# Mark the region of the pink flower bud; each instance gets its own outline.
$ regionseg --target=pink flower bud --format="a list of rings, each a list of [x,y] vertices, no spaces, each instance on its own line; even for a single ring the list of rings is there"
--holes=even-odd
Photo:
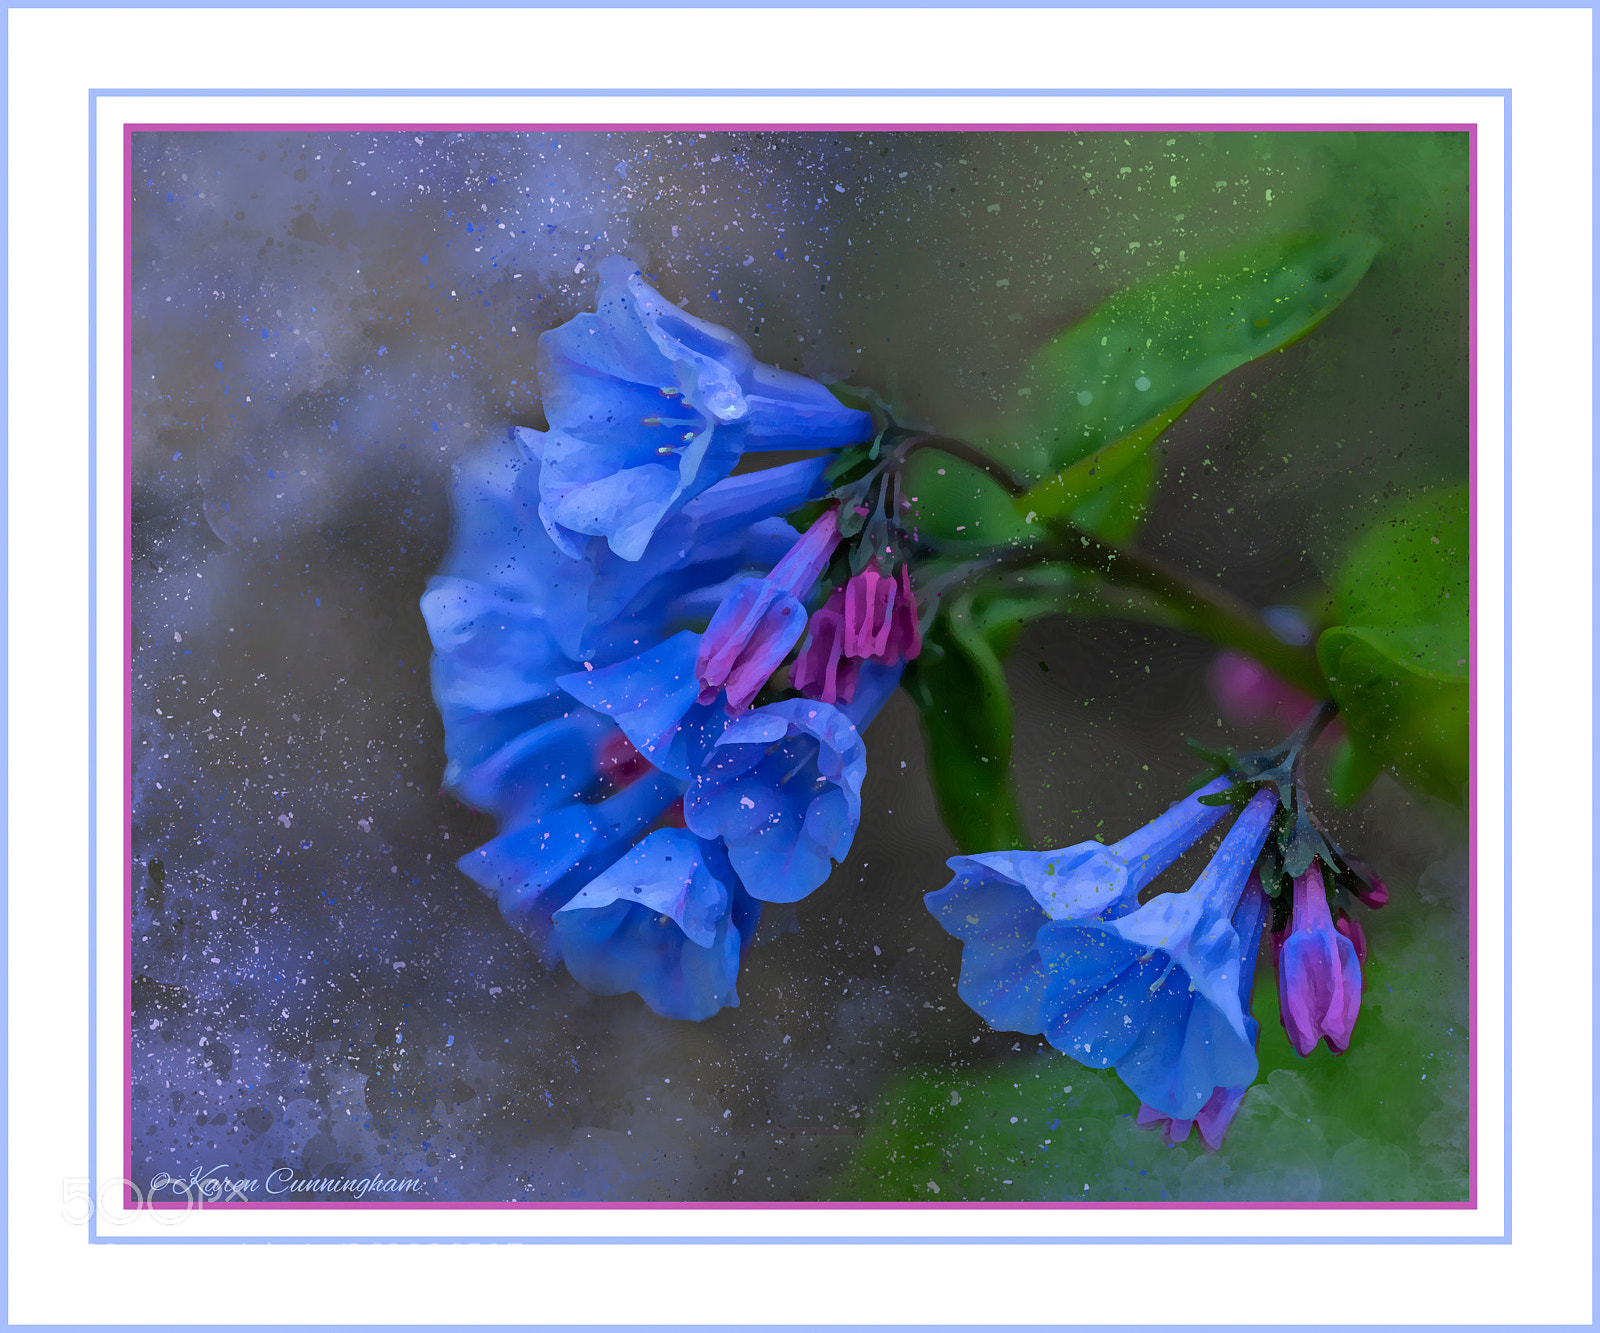
[[[1323,1037],[1334,1052],[1341,1053],[1347,1048],[1360,1008],[1361,986],[1360,962],[1353,941],[1334,928],[1326,897],[1320,864],[1314,860],[1305,873],[1295,879],[1291,931],[1283,943],[1277,959],[1282,1021],[1297,1052],[1306,1057]]]

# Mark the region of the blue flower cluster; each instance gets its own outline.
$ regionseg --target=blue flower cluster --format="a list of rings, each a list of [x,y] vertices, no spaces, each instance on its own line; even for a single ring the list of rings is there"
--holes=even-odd
[[[738,1002],[735,977],[765,902],[794,902],[817,888],[848,849],[858,823],[866,753],[860,732],[898,683],[898,666],[874,666],[848,706],[792,698],[745,711],[755,691],[732,701],[698,674],[703,627],[747,580],[767,577],[805,540],[781,516],[821,496],[827,457],[731,476],[743,453],[756,449],[837,448],[871,437],[871,417],[844,407],[817,383],[758,364],[735,335],[687,315],[653,292],[625,258],[601,263],[599,309],[543,336],[538,358],[549,432],[518,429],[462,464],[455,479],[455,541],[421,601],[434,646],[433,691],[446,728],[446,790],[498,818],[499,835],[459,863],[543,953],[597,993],[636,992],[661,1015],[699,1020]]]
[[[1090,1067],[1111,1068],[1142,1100],[1140,1123],[1165,1122],[1170,1140],[1184,1139],[1195,1122],[1210,1145],[1216,1147],[1257,1070],[1255,1021],[1249,1014],[1251,985],[1267,904],[1253,869],[1276,815],[1277,796],[1266,790],[1253,795],[1190,890],[1159,895],[1140,905],[1139,893],[1225,815],[1227,808],[1202,802],[1233,784],[1222,776],[1177,804],[1144,828],[1109,847],[1093,841],[1046,852],[1010,851],[952,858],[952,883],[925,898],[930,911],[964,945],[958,994],[995,1028],[1045,1036],[1054,1047]]]

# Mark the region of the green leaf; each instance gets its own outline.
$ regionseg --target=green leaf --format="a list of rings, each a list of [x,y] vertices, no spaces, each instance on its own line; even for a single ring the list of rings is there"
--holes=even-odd
[[[919,708],[932,784],[940,815],[961,852],[972,853],[1030,846],[1009,774],[1012,736],[1012,708],[996,647],[1008,647],[1018,631],[1015,622],[1001,621],[982,632],[976,626],[970,598],[960,598],[933,621],[919,657],[909,665],[902,683]]]
[[[920,534],[944,541],[970,541],[996,546],[1006,543],[1039,540],[1046,534],[1041,526],[1028,524],[1006,495],[988,475],[967,463],[930,449],[914,454],[907,465],[903,489],[907,498],[913,499],[914,522]]]
[[[1060,518],[1075,514],[1080,525],[1093,528],[1096,516],[1094,502],[1111,494],[1134,473],[1136,490],[1143,490],[1137,503],[1142,504],[1154,482],[1154,466],[1148,450],[1156,440],[1199,396],[1194,395],[1037,485],[1013,502],[1017,510],[1031,522],[1036,518]],[[1116,539],[1110,531],[1101,533],[1109,539]]]
[[[1349,729],[1348,749],[1336,756],[1330,780],[1336,800],[1352,801],[1384,766],[1416,787],[1463,804],[1469,775],[1469,565],[1468,496],[1462,487],[1425,496],[1391,514],[1356,540],[1335,583],[1335,625],[1318,639],[1318,657]]]
[[[1360,749],[1346,736],[1336,746],[1330,758],[1325,780],[1336,804],[1349,805],[1359,798],[1376,778],[1383,766],[1366,750]]]
[[[1429,647],[1445,654],[1432,664],[1437,668],[1465,673],[1470,544],[1468,494],[1463,486],[1428,494],[1392,513],[1363,534],[1352,546],[1334,583],[1336,620],[1342,623],[1405,631],[1417,624],[1433,625],[1456,636],[1435,635]]]
[[[1086,499],[1072,516],[1073,523],[1079,528],[1114,543],[1129,541],[1135,534],[1155,486],[1157,471],[1155,459],[1148,453],[1134,461],[1106,486]]]
[[[1331,235],[1301,235],[1258,244],[1198,265],[1181,267],[1151,284],[1119,293],[1045,346],[1017,386],[1027,406],[1012,415],[1005,431],[1035,469],[1060,469],[1166,416],[1169,424],[1204,390],[1231,371],[1273,351],[1280,351],[1311,331],[1353,291],[1379,250],[1379,242],[1367,234],[1351,232]]]
[[[1372,774],[1378,766],[1388,767],[1415,786],[1457,803],[1464,803],[1469,772],[1468,722],[1469,684],[1466,676],[1432,671],[1418,663],[1423,654],[1403,636],[1370,628],[1341,626],[1325,632],[1318,643],[1318,658],[1350,731],[1351,754],[1343,791],[1336,787],[1335,796],[1348,793],[1360,775]]]

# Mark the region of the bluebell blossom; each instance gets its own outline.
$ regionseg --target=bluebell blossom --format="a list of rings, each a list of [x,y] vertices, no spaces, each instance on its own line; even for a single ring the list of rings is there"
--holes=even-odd
[[[539,382],[550,431],[543,444],[540,516],[555,546],[574,557],[581,554],[589,537],[602,537],[623,560],[641,559],[658,527],[676,510],[732,472],[743,453],[766,450],[835,448],[872,438],[871,415],[845,407],[813,380],[757,363],[747,345],[731,332],[691,316],[660,297],[624,256],[600,261],[598,307],[541,336],[538,352]]]
[[[896,668],[852,716],[806,701],[807,717],[747,707],[803,631],[807,597],[839,539],[830,516],[802,537],[781,516],[821,497],[827,456],[730,477],[744,450],[835,447],[870,435],[871,417],[843,407],[819,384],[756,364],[739,339],[665,304],[621,258],[602,263],[601,309],[546,335],[539,350],[549,433],[519,428],[462,464],[455,489],[455,541],[421,603],[435,647],[432,684],[446,730],[446,790],[499,819],[499,834],[459,862],[551,964],[562,962],[580,983],[603,994],[634,990],[661,1014],[697,1020],[737,1002],[736,975],[765,900],[791,902],[818,885],[847,849],[858,822],[864,750],[857,731],[899,679]],[[759,830],[725,808],[732,787],[739,813],[758,805],[769,816]],[[782,773],[748,754],[776,744],[789,763]],[[774,605],[794,616],[792,635],[765,624]]]
[[[777,563],[800,537],[779,515],[817,497],[825,460],[802,462],[718,482],[671,515],[636,561],[625,561],[601,542],[577,558],[555,547],[538,516],[541,437],[521,430],[491,444],[460,465],[455,490],[456,539],[421,602],[434,644],[433,685],[446,733],[445,789],[499,819],[500,834],[459,861],[552,965],[564,961],[578,979],[598,990],[636,989],[663,1014],[697,1018],[737,1000],[733,978],[760,910],[732,870],[724,848],[698,845],[695,889],[681,909],[671,909],[662,867],[628,860],[637,845],[665,857],[659,824],[673,820],[690,785],[691,768],[650,764],[606,712],[586,707],[558,682],[571,674],[586,677],[693,635],[675,627],[710,615],[736,580]],[[601,901],[620,876],[638,878],[627,894]],[[716,909],[709,941],[703,928],[708,903]],[[721,732],[708,720],[706,746]]]
[[[1253,983],[1262,934],[1270,906],[1259,876],[1253,873],[1249,878],[1232,917],[1232,924],[1239,941],[1239,997],[1247,1037],[1252,1048],[1258,1043],[1260,1025],[1251,1012]],[[1216,1086],[1193,1120],[1176,1118],[1142,1103],[1136,1122],[1142,1125],[1160,1124],[1166,1143],[1173,1145],[1186,1141],[1192,1128],[1198,1128],[1202,1142],[1214,1151],[1218,1150],[1248,1088],[1248,1082],[1230,1086]]]
[[[761,905],[746,892],[718,843],[669,827],[650,834],[590,882],[554,914],[554,930],[569,972],[585,987],[601,995],[634,991],[663,1016],[694,1020],[707,1018],[725,1006],[737,1006],[736,979],[740,960],[761,914]]]
[[[952,859],[957,876],[948,887],[928,896],[928,906],[951,933],[966,941],[959,994],[994,1027],[1043,1035],[1056,1048],[1089,1067],[1112,1068],[1149,1109],[1173,1120],[1194,1120],[1217,1089],[1247,1086],[1256,1076],[1255,1046],[1240,1002],[1241,944],[1231,919],[1273,820],[1275,797],[1266,791],[1253,796],[1189,891],[1159,895],[1140,906],[1137,893],[1226,812],[1197,799],[1230,785],[1220,778],[1130,838],[1107,849],[1094,842],[1046,853],[1010,852]]]
[[[873,667],[853,702],[842,708],[806,698],[780,701],[750,712],[727,728],[707,757],[685,800],[686,825],[703,836],[719,838],[728,850],[730,860],[751,893],[770,902],[796,902],[821,885],[848,850],[861,817],[860,790],[866,767],[865,745],[860,733],[898,683],[899,668]]]
[[[1230,783],[1220,778],[1173,805],[1153,822],[1109,847],[1093,840],[1046,852],[1007,851],[952,858],[947,864],[956,873],[949,886],[926,896],[926,905],[948,932],[964,941],[958,990],[960,997],[997,1029],[1039,1033],[1047,1022],[1042,1008],[1050,996],[1048,969],[1036,943],[1052,922],[1115,918],[1137,907],[1138,893],[1227,813],[1223,807],[1204,804],[1201,798],[1223,791]]]

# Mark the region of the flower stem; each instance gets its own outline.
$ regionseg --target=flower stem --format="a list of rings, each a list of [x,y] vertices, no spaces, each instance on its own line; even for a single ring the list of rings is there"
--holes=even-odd
[[[1006,467],[976,447],[962,440],[935,434],[916,434],[905,440],[895,448],[893,462],[898,465],[922,449],[932,448],[959,460],[983,472],[994,480],[1014,498],[1027,494],[1029,487],[1015,477]]]
[[[1056,539],[1048,553],[1080,569],[1147,592],[1188,627],[1223,646],[1234,648],[1315,698],[1326,698],[1332,693],[1311,650],[1284,643],[1271,633],[1254,608],[1232,595],[1144,553],[1105,542],[1066,519],[1047,518],[1042,521]],[[1013,499],[1029,494],[1029,487],[998,461],[964,440],[932,433],[919,433],[900,440],[885,463],[895,471],[916,451],[933,448],[978,469],[996,481]]]
[[[1065,520],[1048,520],[1047,525],[1057,539],[1052,553],[1066,562],[1117,583],[1142,589],[1174,613],[1185,625],[1221,645],[1238,650],[1314,698],[1324,698],[1332,694],[1311,651],[1284,643],[1271,633],[1253,608],[1224,590],[1208,584],[1145,553],[1110,544]]]

